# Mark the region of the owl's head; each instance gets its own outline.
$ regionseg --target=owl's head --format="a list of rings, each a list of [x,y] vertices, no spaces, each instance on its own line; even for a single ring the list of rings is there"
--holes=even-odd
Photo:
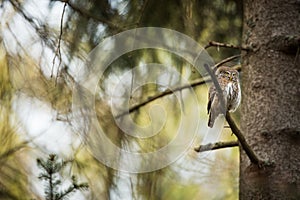
[[[225,79],[231,81],[237,81],[239,77],[239,72],[236,70],[226,66],[222,66],[218,68],[216,72],[216,76],[219,78]]]

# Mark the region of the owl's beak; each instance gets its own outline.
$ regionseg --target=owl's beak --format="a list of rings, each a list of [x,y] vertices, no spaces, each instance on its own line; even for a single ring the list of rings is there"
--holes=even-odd
[[[233,76],[231,75],[229,79],[231,82],[233,80]]]

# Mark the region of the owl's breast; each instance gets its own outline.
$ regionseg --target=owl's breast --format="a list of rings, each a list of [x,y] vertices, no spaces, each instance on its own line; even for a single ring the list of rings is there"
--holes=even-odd
[[[231,83],[233,82],[229,82],[227,85],[227,89],[226,87],[227,93],[227,102],[228,110],[232,112],[236,110],[236,109],[239,105],[240,101],[240,89],[238,85],[236,84]]]
[[[232,82],[229,82],[227,85],[226,89],[227,93],[226,91],[227,95],[227,99],[230,101],[233,97],[233,90],[234,90]]]

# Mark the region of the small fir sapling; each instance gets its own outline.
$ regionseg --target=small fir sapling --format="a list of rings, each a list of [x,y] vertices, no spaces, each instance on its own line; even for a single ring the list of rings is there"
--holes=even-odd
[[[62,181],[60,180],[59,173],[70,161],[66,161],[58,160],[58,156],[54,154],[50,154],[47,160],[44,160],[40,158],[37,159],[37,164],[39,168],[43,171],[39,174],[38,178],[43,181],[45,181],[45,186],[44,190],[45,194],[45,199],[48,200],[63,200],[68,198],[73,193],[74,193],[79,190],[83,191],[88,189],[88,184],[86,183],[78,183],[77,178],[73,175],[71,178],[72,184],[65,189],[64,190],[60,189],[61,185],[62,185]]]

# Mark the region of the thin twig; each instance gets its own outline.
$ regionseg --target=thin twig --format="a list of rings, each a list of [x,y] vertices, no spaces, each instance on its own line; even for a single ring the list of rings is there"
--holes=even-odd
[[[39,37],[43,40],[44,38],[42,34],[41,33],[40,28],[35,22],[34,18],[30,16],[27,15],[24,11],[25,10],[22,10],[20,3],[18,1],[10,0],[9,1],[15,10],[18,11],[18,12],[31,26],[32,27],[35,29]],[[47,44],[46,41],[45,43]]]
[[[60,24],[60,33],[58,41],[58,43],[55,53],[52,63],[51,77],[53,76],[53,72],[56,58],[57,56],[59,60],[59,64],[58,66],[56,79],[55,83],[57,80],[58,74],[59,72],[59,68],[61,64],[62,60],[61,55],[61,42],[63,31],[63,20],[67,4],[66,2],[64,5],[62,14]]]
[[[210,48],[208,47],[214,47],[212,46],[219,47],[230,48],[234,49],[238,49],[246,51],[250,51],[253,49],[249,48],[240,46],[233,45],[231,44],[219,43],[221,42],[210,41],[209,44],[204,47],[206,49]]]
[[[16,10],[17,10],[20,15],[30,24],[32,28],[34,28],[38,35],[45,44],[51,49],[55,48],[54,47],[52,43],[54,42],[46,36],[49,36],[44,34],[47,32],[43,31],[43,33],[40,25],[39,27],[35,22],[34,18],[33,17],[26,14],[24,10],[22,10],[20,3],[18,1],[10,0],[9,1],[14,8]],[[48,39],[49,41],[45,40]]]
[[[169,89],[161,93],[155,95],[151,97],[149,97],[144,101],[135,105],[130,108],[129,109],[128,111],[124,111],[124,112],[116,116],[116,118],[119,118],[130,113],[155,100],[165,96],[168,95],[172,94],[175,92],[180,91],[184,89],[186,89],[197,86],[198,85],[204,84],[205,82],[209,81],[207,76],[203,78],[199,79],[191,83],[176,87],[172,89]]]
[[[193,149],[197,152],[202,152],[212,150],[222,149],[224,148],[237,147],[239,145],[238,141],[231,141],[227,142],[223,142],[211,143],[205,145],[201,145],[197,147],[196,147]]]
[[[213,68],[215,72],[216,70],[216,69],[224,64],[233,60],[240,57],[242,55],[238,54],[240,55],[235,55],[227,58],[221,61],[215,65],[214,66]]]
[[[19,2],[14,0],[9,0],[9,1],[14,8],[15,9],[30,23],[32,27],[34,27],[37,31],[39,28],[35,22],[34,22],[33,18],[27,15],[21,8],[21,6]]]

